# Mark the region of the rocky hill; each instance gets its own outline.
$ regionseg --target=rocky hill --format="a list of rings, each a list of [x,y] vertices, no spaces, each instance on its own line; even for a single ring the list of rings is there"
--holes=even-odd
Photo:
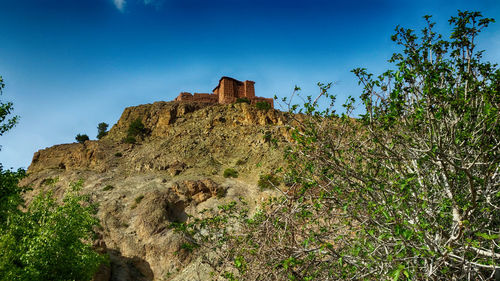
[[[107,136],[100,140],[58,145],[36,152],[28,171],[29,176],[20,184],[32,187],[33,191],[27,195],[28,203],[32,196],[42,191],[52,190],[60,199],[73,181],[83,180],[83,190],[98,207],[98,216],[101,222],[98,239],[94,245],[110,255],[110,267],[102,267],[95,280],[207,280],[211,269],[197,259],[196,252],[192,253],[182,248],[183,237],[167,227],[171,222],[183,222],[190,216],[200,216],[203,209],[210,208],[244,197],[254,208],[274,191],[260,191],[256,184],[259,177],[283,165],[282,151],[275,144],[275,140],[283,140],[287,136],[284,124],[285,117],[282,112],[275,110],[262,111],[245,103],[222,105],[215,105],[187,102],[157,102],[149,104],[126,108],[117,123],[112,127]],[[123,142],[130,124],[138,118],[145,126],[148,134],[133,144]],[[228,168],[238,171],[238,178],[224,178],[223,173]]]

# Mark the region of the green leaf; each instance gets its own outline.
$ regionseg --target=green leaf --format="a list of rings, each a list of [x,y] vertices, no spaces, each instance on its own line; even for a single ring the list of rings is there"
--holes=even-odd
[[[491,235],[484,233],[479,232],[474,234],[477,236],[483,238],[487,240],[492,240],[500,238],[500,234],[491,234]]]
[[[391,280],[395,281],[399,280],[400,273],[404,270],[405,266],[400,264],[396,270],[392,273],[393,279]]]

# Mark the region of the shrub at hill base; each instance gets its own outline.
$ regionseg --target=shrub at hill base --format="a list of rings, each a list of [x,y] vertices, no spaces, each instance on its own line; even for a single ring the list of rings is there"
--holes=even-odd
[[[77,194],[78,189],[82,183],[78,183],[73,186],[73,191],[66,195],[62,204],[58,204],[50,192],[37,196],[29,206],[26,212],[21,212],[16,209],[11,211],[6,220],[2,223],[0,231],[0,280],[90,280],[100,265],[106,261],[106,257],[95,252],[89,242],[93,239],[93,227],[99,224],[95,216],[96,209],[91,205],[83,206],[87,199]],[[19,179],[22,173],[15,173],[8,171],[2,171],[2,179],[6,177]]]
[[[64,198],[62,204],[58,204],[51,193],[42,194],[34,198],[31,204],[26,208],[22,195],[26,190],[18,187],[19,181],[26,176],[26,172],[20,168],[18,171],[4,170],[0,163],[0,281],[17,281],[34,280],[38,281],[53,280],[90,280],[100,264],[107,259],[93,250],[89,241],[92,241],[94,232],[93,228],[97,226],[98,222],[95,216],[96,210],[93,205],[89,204],[88,198],[77,194],[82,184],[80,181],[72,186],[72,190]],[[17,121],[17,117],[6,119],[12,108],[12,103],[4,103],[0,101],[0,136],[14,126]],[[0,75],[0,95],[4,85]],[[22,212],[21,208],[25,208]]]
[[[183,228],[194,243],[208,246],[219,258],[211,266],[228,280],[491,280],[500,269],[500,72],[494,64],[482,61],[482,52],[475,50],[478,34],[493,21],[477,12],[460,12],[449,20],[452,30],[448,40],[434,31],[430,16],[425,16],[426,25],[419,37],[413,30],[397,27],[393,40],[402,48],[402,52],[394,54],[390,60],[396,68],[375,77],[364,69],[353,70],[363,88],[361,99],[364,105],[364,114],[358,119],[351,118],[356,100],[350,98],[344,106],[346,112],[338,116],[332,109],[318,110],[317,100],[309,97],[300,111],[306,115],[291,123],[292,141],[286,155],[289,165],[287,178],[290,188],[279,198],[270,199],[255,215],[249,216],[244,201],[221,206],[215,216],[205,220],[188,222]],[[320,84],[322,96],[334,99],[328,92],[329,85]],[[299,108],[286,101],[294,113]],[[235,230],[234,225],[240,225],[241,231]]]

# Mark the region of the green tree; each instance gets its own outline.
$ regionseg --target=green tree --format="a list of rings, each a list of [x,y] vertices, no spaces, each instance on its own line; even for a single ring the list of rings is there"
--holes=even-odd
[[[353,70],[363,88],[361,98],[365,111],[361,118],[353,118],[355,100],[351,98],[344,104],[346,112],[338,116],[332,108],[318,109],[318,98],[309,97],[301,108],[286,100],[291,112],[289,126],[292,138],[285,157],[289,162],[287,174],[288,189],[283,191],[283,197],[270,199],[251,218],[245,210],[245,202],[239,210],[236,203],[220,207],[212,216],[202,220],[193,220],[180,227],[195,244],[207,246],[218,258],[213,264],[223,277],[250,280],[492,280],[500,268],[500,72],[495,63],[481,61],[483,52],[475,50],[478,34],[493,21],[477,12],[460,12],[449,20],[452,29],[449,41],[434,31],[434,23],[426,16],[426,25],[419,38],[413,30],[397,27],[393,40],[402,47],[402,51],[393,55],[390,61],[396,68],[375,77],[364,69]],[[330,84],[319,84],[322,96],[336,100],[329,92]]]
[[[18,206],[22,205],[23,201],[21,197],[22,189],[17,186],[19,180],[25,177],[26,173],[23,169],[19,169],[17,172],[8,170],[4,170],[0,163],[0,227],[5,227],[5,225],[9,223],[9,219],[18,214],[19,213]]]
[[[135,119],[137,120],[132,121],[129,125],[127,132],[127,136],[125,137],[124,142],[129,143],[135,143],[137,139],[135,138],[139,137],[143,138],[144,137],[148,134],[148,129],[145,127],[140,118]]]
[[[5,103],[0,100],[0,136],[1,136],[7,131],[14,127],[17,122],[19,117],[17,116],[12,117],[8,119],[7,119],[9,114],[10,115],[13,109],[13,105],[12,102],[5,102]],[[0,76],[0,96],[2,93],[3,89],[5,86],[2,76]]]
[[[101,139],[105,136],[106,136],[108,132],[107,131],[109,125],[107,123],[103,122],[102,122],[98,124],[97,128],[98,130],[97,139]]]
[[[95,217],[96,208],[88,202],[88,197],[77,194],[82,185],[81,181],[72,185],[71,191],[65,195],[62,204],[58,204],[50,192],[37,196],[29,206],[27,211],[11,217],[11,221],[6,226],[0,234],[0,248],[2,252],[0,256],[0,280],[90,280],[101,263],[105,261],[104,257],[95,252],[87,241],[93,240],[93,227],[99,223]]]
[[[326,199],[320,203],[342,212],[344,218],[335,227],[355,231],[354,239],[344,236],[336,237],[337,243],[345,246],[332,249],[330,255],[340,264],[339,271],[352,278],[361,279],[367,276],[378,279],[486,280],[493,277],[500,264],[500,195],[499,190],[500,134],[499,99],[500,72],[493,63],[482,61],[483,51],[475,51],[477,35],[493,21],[477,12],[460,12],[449,20],[452,30],[449,41],[434,31],[430,16],[425,17],[426,25],[419,38],[413,30],[398,27],[392,39],[404,50],[393,55],[390,61],[396,68],[375,77],[364,69],[353,70],[364,90],[361,96],[366,112],[360,120],[317,111],[314,102],[308,105],[311,118],[294,132],[298,145],[289,157],[295,165],[293,171],[304,188],[304,193],[323,191]],[[345,106],[350,113],[355,103],[348,101]],[[317,244],[328,240],[315,239]]]
[[[17,183],[25,174],[24,170],[21,169],[16,172],[8,170],[4,170],[2,165],[0,162],[0,226],[7,222],[8,219],[12,214],[17,212],[17,208],[22,202],[20,194],[21,194],[21,189],[17,187]],[[18,116],[8,118],[13,108],[12,102],[4,102],[0,100],[0,136],[13,127],[14,127],[18,120]],[[0,97],[5,86],[2,76],[0,76]]]
[[[88,141],[89,139],[88,135],[84,134],[77,134],[77,137],[76,135],[75,139],[77,142],[82,144],[86,142],[84,141]]]
[[[147,130],[141,120],[139,118],[130,123],[130,124],[127,132],[129,136],[134,136],[132,137],[140,136],[144,136],[147,132]]]
[[[21,211],[21,207],[25,208],[22,194],[25,190],[18,187],[18,183],[27,174],[21,168],[17,171],[4,170],[0,163],[0,280],[4,281],[19,280],[90,280],[100,264],[105,261],[105,257],[98,254],[93,250],[90,242],[93,238],[94,232],[93,228],[99,224],[95,216],[96,208],[88,202],[88,197],[77,194],[83,182],[78,182],[72,186],[72,191],[65,196],[62,204],[58,204],[51,193],[42,193],[34,199],[25,212]],[[7,119],[12,109],[12,103],[6,103],[0,102],[0,135],[13,127],[17,121],[17,117]],[[4,85],[0,76],[0,92]]]

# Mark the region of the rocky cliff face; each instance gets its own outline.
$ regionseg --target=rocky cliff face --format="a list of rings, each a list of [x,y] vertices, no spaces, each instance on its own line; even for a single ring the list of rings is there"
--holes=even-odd
[[[89,195],[99,207],[98,215],[101,221],[100,238],[94,242],[110,255],[111,268],[103,268],[95,280],[205,280],[210,269],[198,260],[195,253],[188,252],[181,247],[184,242],[183,237],[166,227],[172,222],[181,222],[187,219],[188,215],[199,216],[203,209],[212,208],[243,196],[253,208],[273,191],[260,192],[256,184],[259,176],[283,165],[281,151],[273,144],[272,139],[280,140],[286,136],[283,113],[275,110],[262,111],[244,103],[227,105],[210,105],[199,103],[171,102],[156,102],[156,103],[126,108],[120,119],[112,128],[106,137],[98,141],[58,145],[36,152],[28,171],[29,176],[21,183],[35,189],[27,197],[28,202],[33,195],[45,190],[52,190],[56,196],[62,197],[71,182],[83,179],[84,185],[83,192]],[[150,133],[134,145],[121,142],[127,133],[129,124],[139,118]],[[229,167],[238,171],[240,177],[228,179],[223,177],[223,171]]]

